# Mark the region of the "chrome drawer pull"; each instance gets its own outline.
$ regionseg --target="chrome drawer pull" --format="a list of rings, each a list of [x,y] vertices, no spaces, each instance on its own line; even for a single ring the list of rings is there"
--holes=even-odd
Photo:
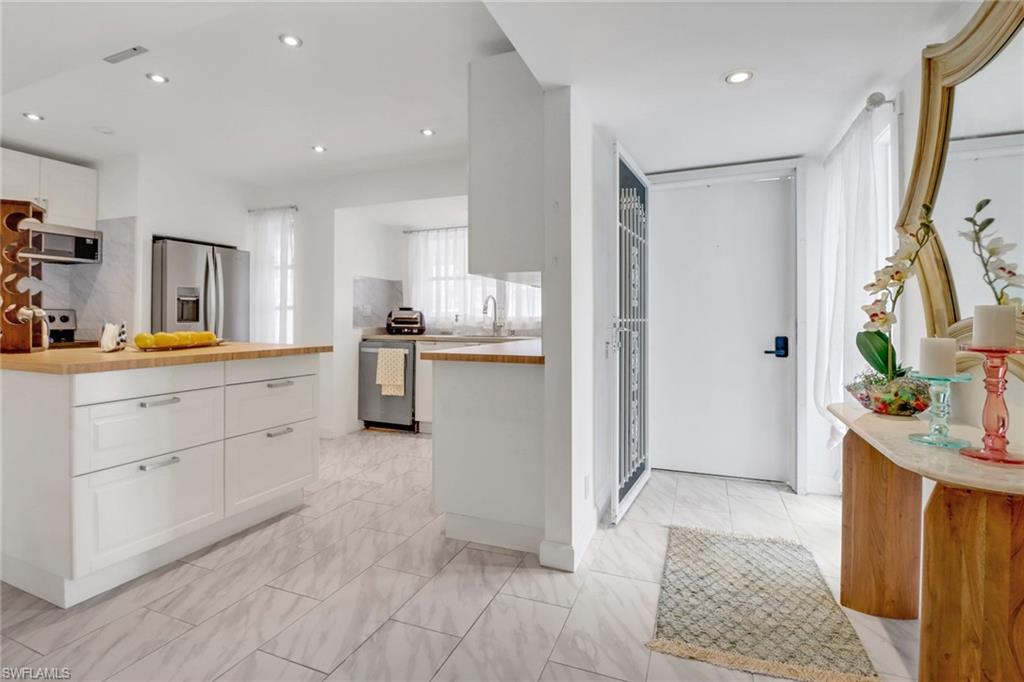
[[[145,472],[157,469],[175,464],[181,462],[180,457],[176,456],[172,456],[167,460],[153,464],[142,464],[138,466],[139,470]]]
[[[274,432],[267,432],[266,435],[268,438],[272,438],[293,433],[294,429],[291,427],[286,427],[280,431]]]
[[[294,385],[294,380],[282,380],[284,381],[271,382],[266,384],[266,388],[274,388],[285,387]]]
[[[163,406],[180,403],[182,399],[179,397],[173,397],[155,401],[143,401],[139,403],[139,407],[144,408]]]

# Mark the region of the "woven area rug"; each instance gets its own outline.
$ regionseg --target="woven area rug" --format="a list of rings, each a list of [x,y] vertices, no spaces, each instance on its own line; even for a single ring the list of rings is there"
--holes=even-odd
[[[750,672],[807,681],[842,682],[879,679],[851,623],[833,597],[808,549],[789,541],[718,533],[702,529],[671,527],[657,614],[655,638],[647,644],[651,650]]]

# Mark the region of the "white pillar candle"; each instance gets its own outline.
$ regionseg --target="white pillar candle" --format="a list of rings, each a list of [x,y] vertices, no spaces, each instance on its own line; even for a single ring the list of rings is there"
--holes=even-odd
[[[926,376],[941,377],[949,377],[956,374],[956,355],[957,345],[954,339],[948,338],[920,338],[920,362],[919,373]]]
[[[974,310],[972,345],[981,348],[1004,348],[1016,346],[1016,317],[1017,307],[1013,305],[977,305]]]

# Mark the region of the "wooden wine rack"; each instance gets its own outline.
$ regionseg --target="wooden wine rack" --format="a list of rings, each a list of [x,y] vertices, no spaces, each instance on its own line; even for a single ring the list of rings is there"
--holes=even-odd
[[[17,318],[19,310],[26,306],[42,307],[42,293],[20,292],[18,288],[21,280],[26,277],[42,280],[42,263],[35,261],[18,259],[18,252],[27,248],[42,249],[42,235],[31,236],[29,231],[19,229],[19,223],[26,218],[33,218],[43,223],[45,215],[43,208],[31,202],[0,199],[0,296],[2,303],[0,310],[0,352],[30,352],[34,349],[41,349],[43,344],[41,319],[23,322]]]

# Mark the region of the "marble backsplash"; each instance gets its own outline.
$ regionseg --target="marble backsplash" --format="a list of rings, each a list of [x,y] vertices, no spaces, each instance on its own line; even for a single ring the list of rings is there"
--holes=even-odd
[[[80,340],[98,340],[103,322],[128,322],[130,334],[134,300],[135,278],[135,217],[126,217],[97,221],[97,230],[103,233],[103,251],[102,262],[98,264],[76,264],[70,265],[44,264],[42,281],[43,309],[72,309],[76,310],[78,329],[75,337]]]
[[[375,328],[384,326],[388,313],[393,309],[399,307],[403,304],[403,283],[399,280],[392,280],[370,277],[356,276],[353,281],[353,328]]]

